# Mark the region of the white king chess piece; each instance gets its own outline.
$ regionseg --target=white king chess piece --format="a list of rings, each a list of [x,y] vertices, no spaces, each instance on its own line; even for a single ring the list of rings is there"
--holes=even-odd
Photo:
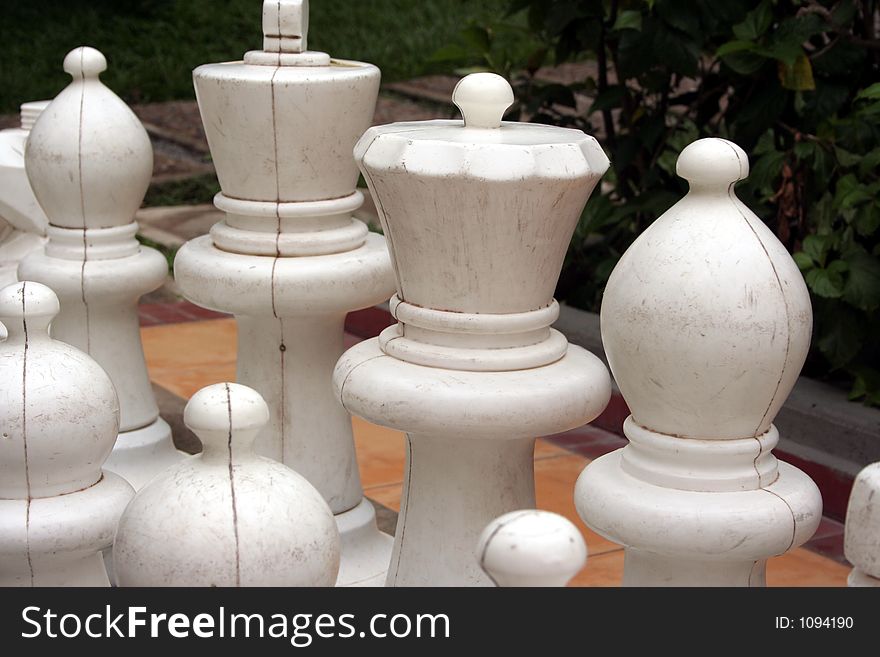
[[[140,296],[161,286],[167,275],[167,261],[158,251],[141,246],[135,238],[138,226],[133,217],[147,191],[152,171],[152,150],[148,135],[134,113],[98,79],[108,64],[102,53],[92,48],[80,46],[65,56],[64,69],[74,80],[45,108],[28,136],[25,158],[27,174],[36,197],[49,219],[48,240],[44,251],[32,253],[18,266],[20,279],[43,282],[59,295],[62,310],[52,326],[53,337],[85,351],[107,371],[118,393],[120,405],[120,434],[105,467],[121,475],[137,489],[166,466],[185,456],[173,447],[170,426],[161,418],[149,380],[140,337],[137,304]]]
[[[215,205],[227,214],[208,234],[186,243],[175,257],[175,277],[186,297],[200,306],[235,314],[238,330],[237,381],[258,390],[270,408],[270,421],[257,440],[257,452],[293,467],[320,491],[336,516],[343,543],[338,585],[375,585],[384,582],[391,551],[391,538],[378,530],[372,505],[364,498],[354,447],[350,415],[337,403],[331,382],[333,367],[343,351],[344,323],[348,311],[369,307],[389,298],[395,286],[385,240],[351,215],[364,201],[356,187],[358,172],[351,153],[354,144],[373,119],[381,72],[372,64],[332,59],[325,53],[306,50],[308,3],[303,0],[267,0],[263,5],[264,50],[245,53],[244,61],[202,65],[193,74],[201,115],[222,190],[215,198]]]
[[[509,83],[498,75],[480,72],[461,79],[452,95],[465,120],[412,122],[370,128],[356,145],[355,156],[374,197],[395,266],[397,292],[391,301],[391,313],[399,321],[376,338],[350,348],[337,364],[333,382],[345,408],[369,421],[407,432],[407,462],[401,509],[387,584],[401,586],[491,585],[474,555],[474,545],[488,521],[504,513],[534,506],[533,454],[535,437],[575,428],[597,417],[610,398],[610,379],[602,361],[550,328],[560,312],[553,294],[571,236],[589,195],[610,164],[596,141],[579,130],[500,121],[514,97]]]
[[[487,525],[480,537],[476,553],[481,567],[498,587],[564,587],[587,563],[587,547],[582,535],[575,525],[563,516],[547,511],[529,509],[510,512],[494,520]]]
[[[110,586],[101,552],[111,545],[119,517],[134,493],[130,485],[122,478],[100,467],[112,449],[117,436],[119,404],[110,378],[92,358],[69,345],[49,338],[49,326],[59,311],[59,299],[48,287],[34,282],[20,282],[0,289],[0,321],[8,331],[8,338],[0,344],[0,542],[0,586]]]
[[[187,403],[183,421],[202,440],[203,452],[168,468],[138,492],[121,517],[112,550],[116,578],[120,586],[333,586],[337,578],[340,556],[339,536],[333,514],[320,494],[303,477],[284,465],[254,453],[255,437],[269,420],[269,409],[257,391],[234,383],[220,383],[200,389]]]
[[[646,229],[623,255],[609,278],[601,308],[601,334],[611,370],[632,413],[623,426],[630,445],[591,462],[577,480],[575,503],[584,522],[597,533],[625,546],[624,586],[764,586],[766,560],[801,545],[812,536],[821,518],[822,499],[811,478],[773,455],[779,436],[772,422],[798,377],[809,347],[812,315],[808,290],[794,261],[766,225],[735,196],[734,184],[748,175],[748,157],[736,144],[712,137],[691,143],[679,155],[676,172],[690,183],[690,192]]]

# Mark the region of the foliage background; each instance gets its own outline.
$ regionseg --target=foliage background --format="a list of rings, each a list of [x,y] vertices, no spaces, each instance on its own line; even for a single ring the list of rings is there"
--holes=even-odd
[[[686,144],[702,136],[723,136],[739,143],[751,155],[751,175],[736,190],[793,253],[811,290],[815,315],[813,348],[805,372],[851,388],[851,397],[880,406],[880,98],[880,0],[370,0],[312,0],[310,46],[380,65],[385,82],[432,72],[464,73],[477,68],[497,71],[512,80],[519,97],[508,118],[576,126],[599,137],[613,164],[600,193],[593,194],[572,241],[556,296],[575,306],[597,311],[609,272],[632,240],[686,191],[686,185],[674,175],[675,157]],[[0,61],[0,112],[15,112],[21,100],[51,97],[68,82],[59,64],[70,49],[85,42],[105,51],[111,64],[104,81],[130,103],[192,98],[191,69],[204,62],[236,58],[259,44],[261,0],[33,0],[4,4],[0,35],[6,54]],[[590,73],[570,84],[547,83],[537,73],[541,67],[571,61],[591,62]]]
[[[671,0],[511,0],[505,15],[488,24],[472,24],[455,40],[434,54],[435,65],[464,71],[483,67],[508,76],[517,88],[518,103],[508,117],[579,127],[598,136],[613,163],[603,193],[590,199],[569,251],[557,295],[571,304],[596,311],[607,278],[620,255],[642,230],[683,195],[687,185],[674,174],[677,155],[684,146],[702,136],[721,136],[739,143],[751,156],[751,175],[737,187],[738,194],[773,230],[794,255],[811,291],[815,316],[813,348],[806,373],[850,386],[851,397],[880,406],[880,176],[880,39],[880,13],[877,0],[727,0],[723,2]],[[542,82],[535,74],[540,65],[574,59],[593,60],[595,73],[568,85]],[[509,19],[524,15],[539,44],[531,49],[510,49],[495,37],[520,28]],[[578,97],[589,99],[587,109],[579,111]]]

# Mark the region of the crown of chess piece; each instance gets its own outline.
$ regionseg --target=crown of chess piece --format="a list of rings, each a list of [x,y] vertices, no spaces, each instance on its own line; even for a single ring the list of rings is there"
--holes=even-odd
[[[574,498],[583,521],[596,532],[625,546],[624,585],[764,586],[766,559],[808,541],[821,519],[822,500],[815,484],[801,471],[776,459],[772,452],[780,437],[772,421],[793,387],[808,351],[812,318],[809,294],[796,264],[770,230],[734,195],[734,184],[748,175],[748,158],[737,144],[714,138],[693,142],[680,153],[676,172],[690,183],[690,192],[651,225],[626,251],[608,279],[601,310],[601,333],[610,368],[632,413],[623,426],[630,445],[591,462],[579,477]]]
[[[0,289],[0,319],[9,335],[0,345],[0,563],[0,586],[110,586],[101,552],[111,545],[118,518],[134,493],[130,485],[119,476],[102,470],[102,464],[112,449],[118,426],[118,399],[109,377],[89,355],[49,337],[49,325],[60,310],[58,298],[48,287],[35,282],[20,282]]]
[[[169,425],[161,419],[148,377],[140,338],[137,303],[141,295],[158,287],[167,279],[167,260],[157,251],[140,245],[134,237],[139,227],[133,218],[149,185],[152,169],[152,148],[146,132],[134,113],[98,79],[108,64],[102,54],[91,47],[78,47],[65,56],[64,69],[74,80],[45,108],[31,130],[25,152],[26,172],[36,197],[49,219],[46,249],[27,256],[19,265],[19,277],[47,284],[58,294],[63,309],[53,324],[53,336],[86,352],[105,369],[116,387],[120,403],[120,434],[105,467],[120,474],[137,488],[169,464],[184,456],[173,447]]]
[[[332,586],[336,582],[340,557],[340,541],[333,515],[320,493],[297,473],[282,464],[254,453],[254,441],[269,419],[269,409],[259,393],[241,384],[221,383],[202,388],[187,402],[183,421],[202,441],[204,451],[168,468],[139,491],[121,517],[113,547],[113,558],[119,586]]]
[[[570,238],[589,195],[610,164],[596,141],[579,130],[500,121],[514,97],[509,83],[495,74],[479,73],[462,78],[452,96],[464,119],[393,124],[369,129],[355,147],[355,156],[376,203],[395,267],[397,291],[389,306],[398,323],[346,352],[335,368],[334,384],[343,406],[363,419],[407,432],[407,465],[401,510],[387,584],[403,586],[491,585],[473,553],[477,538],[489,520],[510,511],[534,506],[533,450],[535,437],[571,429],[596,418],[610,399],[610,378],[602,362],[549,327],[560,313],[553,295]]]
[[[846,558],[854,567],[847,580],[850,587],[880,587],[880,463],[874,463],[864,468],[856,478],[851,492],[846,515],[845,528],[844,550]]]
[[[351,155],[354,144],[373,119],[381,72],[372,64],[332,59],[325,53],[307,50],[308,4],[305,0],[268,0],[263,3],[264,50],[245,53],[243,61],[202,65],[193,74],[201,115],[222,191],[215,198],[215,205],[227,214],[208,234],[190,241],[175,256],[175,277],[184,295],[196,305],[235,314],[238,330],[237,381],[257,389],[269,404],[270,421],[257,440],[257,451],[297,470],[321,492],[335,514],[342,538],[342,558],[338,585],[374,585],[383,583],[391,553],[391,538],[378,530],[372,505],[363,496],[348,413],[338,403],[331,386],[332,369],[343,351],[344,322],[348,311],[369,307],[388,299],[394,290],[392,267],[384,240],[351,215],[364,201],[356,186],[359,173]]]
[[[48,220],[33,194],[25,172],[24,159],[25,146],[31,127],[50,101],[36,101],[22,104],[20,114],[20,127],[0,131],[0,288],[17,281],[17,270],[20,260],[28,254],[44,245]]]
[[[498,587],[564,587],[587,563],[587,547],[582,535],[575,525],[562,516],[551,512],[531,509],[510,512],[490,522],[480,536],[476,553],[481,567]]]

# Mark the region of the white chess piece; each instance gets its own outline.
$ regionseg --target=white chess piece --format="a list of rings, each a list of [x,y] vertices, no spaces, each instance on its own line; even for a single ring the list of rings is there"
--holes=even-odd
[[[748,159],[742,149],[727,140],[711,138],[692,142],[679,156],[676,172],[690,183],[690,192],[646,229],[620,259],[607,284],[601,310],[601,332],[610,368],[632,413],[623,426],[630,445],[591,462],[579,477],[574,500],[585,523],[599,534],[626,546],[623,585],[662,586],[764,586],[766,558],[784,553],[811,538],[821,518],[822,501],[817,487],[804,473],[772,455],[779,435],[772,421],[793,387],[808,351],[812,315],[808,292],[797,266],[773,233],[734,195],[734,183],[748,176]]]
[[[269,420],[269,409],[257,391],[234,383],[220,383],[203,388],[192,397],[185,408],[184,422],[203,442],[203,452],[168,468],[138,492],[121,517],[113,548],[116,577],[119,586],[333,586],[339,567],[339,537],[333,515],[320,494],[300,475],[280,463],[254,453],[255,437]]]
[[[509,84],[498,76],[481,72],[461,79],[452,97],[465,119],[392,124],[369,129],[356,146],[355,155],[375,200],[396,268],[397,294],[391,299],[391,312],[399,323],[347,351],[337,365],[333,381],[344,407],[372,422],[407,432],[407,471],[388,584],[400,586],[490,585],[474,556],[474,544],[488,521],[506,512],[534,506],[533,450],[535,437],[574,428],[597,417],[610,399],[610,377],[600,360],[549,328],[560,312],[553,295],[568,243],[588,197],[609,164],[597,141],[581,131],[533,124],[501,123],[501,117],[514,98]]]
[[[490,522],[480,536],[476,553],[481,567],[498,587],[564,587],[587,563],[587,547],[582,535],[575,525],[561,515],[546,511],[531,509],[510,512]]]
[[[880,463],[875,463],[864,468],[856,477],[850,497],[846,516],[844,549],[846,558],[854,565],[847,582],[852,587],[880,587]]]
[[[0,586],[110,586],[101,552],[110,546],[118,519],[134,492],[126,481],[101,467],[115,442],[118,423],[118,399],[108,376],[95,361],[77,349],[49,337],[48,327],[59,311],[58,297],[48,288],[35,282],[20,282],[0,289],[0,320],[8,331],[8,339],[0,344],[0,556]]]
[[[106,65],[106,58],[94,48],[80,47],[67,54],[63,67],[74,79],[45,109],[29,133],[25,157],[27,174],[37,199],[49,218],[48,241],[44,251],[33,253],[20,262],[19,275],[22,279],[39,281],[51,287],[60,297],[63,309],[53,324],[53,337],[73,345],[91,355],[110,375],[120,400],[120,435],[105,467],[122,475],[137,489],[159,471],[184,455],[173,447],[169,425],[161,419],[147,373],[139,331],[137,303],[141,295],[162,285],[167,275],[167,261],[158,251],[140,246],[135,237],[139,225],[132,219],[148,187],[152,170],[152,148],[146,132],[134,113],[98,79]]]
[[[45,242],[48,220],[33,194],[25,172],[24,160],[25,146],[31,127],[50,101],[35,101],[21,105],[20,127],[0,131],[0,288],[18,280],[17,269],[20,260],[33,250],[41,248]]]
[[[331,384],[333,368],[343,349],[345,314],[387,300],[394,290],[392,267],[383,236],[372,233],[351,215],[364,201],[356,187],[358,172],[351,153],[354,144],[372,120],[381,72],[371,64],[340,60],[306,49],[308,4],[305,0],[271,0],[263,3],[264,50],[245,53],[244,61],[201,65],[193,74],[202,119],[222,190],[215,198],[215,205],[227,214],[208,234],[190,241],[175,256],[175,278],[186,298],[201,306],[234,314],[238,325],[237,381],[260,391],[270,407],[270,422],[257,441],[257,451],[297,470],[321,492],[337,517],[343,545],[339,585],[375,585],[384,582],[391,551],[391,538],[378,530],[372,505],[363,496],[349,415],[337,402]]]

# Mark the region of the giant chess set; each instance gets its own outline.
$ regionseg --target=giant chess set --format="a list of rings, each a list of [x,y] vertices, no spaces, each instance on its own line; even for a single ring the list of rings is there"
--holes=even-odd
[[[820,492],[808,475],[773,456],[780,435],[773,423],[804,365],[812,331],[811,301],[797,265],[770,230],[736,196],[733,185],[749,175],[748,155],[719,137],[695,141],[679,154],[677,169],[690,191],[638,237],[611,274],[601,307],[601,332],[610,367],[552,327],[560,312],[554,293],[569,242],[588,199],[610,164],[598,141],[579,130],[502,120],[515,97],[508,81],[488,72],[463,77],[451,97],[462,118],[370,126],[379,90],[380,69],[307,49],[308,0],[263,2],[263,45],[238,61],[200,65],[193,73],[196,96],[221,189],[213,201],[225,218],[181,248],[174,262],[174,278],[188,301],[235,316],[238,331],[237,380],[203,387],[187,403],[183,420],[203,444],[193,457],[177,450],[150,387],[138,325],[137,300],[164,283],[168,267],[164,256],[138,242],[135,215],[149,186],[153,155],[148,135],[134,113],[99,79],[109,62],[93,47],[75,48],[62,62],[72,81],[53,101],[22,104],[21,128],[0,132],[0,429],[0,586],[563,586],[588,563],[582,531],[563,517],[535,508],[535,438],[578,428],[600,415],[612,396],[612,376],[632,412],[623,426],[629,445],[588,463],[570,494],[586,527],[625,547],[624,586],[764,586],[766,561],[809,541],[823,516]],[[361,484],[350,416],[405,433],[406,470],[395,537],[382,533]],[[880,586],[880,510],[870,500],[880,489],[880,463],[857,478],[845,533],[851,586]],[[386,302],[396,322],[374,338],[344,349],[346,314]],[[381,235],[353,216],[364,201],[358,174],[362,174],[381,220]]]

